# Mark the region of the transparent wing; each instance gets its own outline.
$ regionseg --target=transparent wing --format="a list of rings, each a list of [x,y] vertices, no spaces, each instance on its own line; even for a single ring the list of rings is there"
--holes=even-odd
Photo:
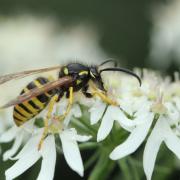
[[[29,100],[32,98],[42,94],[45,92],[47,92],[54,89],[58,87],[67,86],[71,84],[72,84],[73,80],[72,77],[68,76],[61,78],[55,81],[50,82],[46,84],[39,88],[35,88],[26,93],[21,95],[14,99],[10,101],[6,104],[1,107],[2,109],[7,108],[11,106],[13,106]]]
[[[50,71],[59,69],[60,71],[61,67],[62,66],[55,66],[53,67],[45,68],[33,70],[24,71],[16,73],[9,74],[1,76],[0,77],[0,85],[5,83],[11,80],[16,79],[22,78],[32,75],[36,74]]]

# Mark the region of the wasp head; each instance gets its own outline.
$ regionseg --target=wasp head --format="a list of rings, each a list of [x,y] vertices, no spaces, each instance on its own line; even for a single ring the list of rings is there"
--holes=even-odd
[[[94,82],[98,89],[103,90],[101,91],[106,91],[104,87],[104,86],[101,75],[98,70],[98,67],[96,66],[91,66],[90,69],[90,79]]]

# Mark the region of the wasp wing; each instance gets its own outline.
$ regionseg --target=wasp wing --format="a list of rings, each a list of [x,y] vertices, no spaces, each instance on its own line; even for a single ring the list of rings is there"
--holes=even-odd
[[[21,78],[25,78],[23,77],[29,76],[35,74],[46,72],[59,69],[62,67],[60,66],[55,66],[53,67],[45,68],[33,70],[24,71],[16,73],[9,74],[1,76],[0,77],[0,85],[5,83],[11,80]]]
[[[54,89],[58,87],[61,87],[71,85],[73,81],[72,77],[68,76],[66,76],[64,77],[59,79],[55,81],[50,82],[46,84],[39,88],[35,88],[26,93],[23,94],[19,96],[15,99],[8,102],[8,103],[1,107],[2,109],[7,108],[11,106],[13,106],[29,100],[32,98],[37,96]]]

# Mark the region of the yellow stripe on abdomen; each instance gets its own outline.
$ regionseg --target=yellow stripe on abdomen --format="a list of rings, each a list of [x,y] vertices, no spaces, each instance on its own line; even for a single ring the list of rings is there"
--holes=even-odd
[[[38,80],[35,80],[33,81],[36,86],[40,88],[43,86]],[[51,97],[51,95],[47,93],[43,93],[48,97]]]
[[[26,101],[19,104],[15,105],[13,114],[14,120],[17,126],[20,126],[37,115],[46,107],[50,100],[52,96],[52,93],[50,92],[46,92],[34,97],[33,97]],[[31,82],[24,88],[20,94],[22,95],[22,94],[30,92],[33,89],[42,87],[42,86],[50,81],[50,80],[47,79],[42,77],[40,77],[35,80]]]
[[[45,104],[41,102],[35,97],[31,99],[34,104],[38,107],[40,108],[38,109],[43,109],[45,106]],[[29,90],[26,86],[26,88],[24,88],[24,90],[26,93],[30,91]]]
[[[16,105],[15,108],[16,109],[24,116],[27,118],[30,118],[34,115],[31,113],[29,113],[22,108],[18,105]]]
[[[24,122],[27,121],[27,118],[22,116],[18,113],[14,111],[13,116],[14,114],[14,117]]]
[[[45,104],[41,102],[35,97],[31,99],[34,104],[40,108],[38,109],[43,109],[45,106]]]
[[[36,115],[38,112],[38,110],[33,107],[27,102],[23,102],[22,104],[30,111],[34,114],[32,115]]]

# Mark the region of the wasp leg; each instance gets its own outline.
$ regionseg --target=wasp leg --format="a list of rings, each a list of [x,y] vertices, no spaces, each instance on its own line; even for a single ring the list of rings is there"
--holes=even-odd
[[[87,84],[86,87],[85,85],[82,89],[82,93],[86,96],[84,97],[90,98],[94,97],[93,96],[91,93],[87,92],[89,87]]]
[[[48,133],[49,124],[49,120],[51,117],[54,106],[57,101],[58,97],[58,95],[54,95],[56,96],[53,96],[49,104],[47,116],[46,114],[46,118],[44,122],[44,130],[42,136],[38,145],[38,150],[40,150],[44,141],[44,140]]]
[[[59,89],[58,92],[58,96],[57,101],[58,103],[63,96],[64,96],[64,90],[63,89]]]
[[[68,105],[65,113],[62,115],[56,118],[60,121],[65,120],[63,119],[67,116],[71,109],[73,102],[73,87],[71,87],[69,88],[68,97]]]
[[[93,96],[97,96],[101,98],[102,100],[103,101],[108,104],[116,106],[118,106],[118,103],[109,98],[108,98],[106,94],[101,92],[97,90],[94,90],[92,93]]]

